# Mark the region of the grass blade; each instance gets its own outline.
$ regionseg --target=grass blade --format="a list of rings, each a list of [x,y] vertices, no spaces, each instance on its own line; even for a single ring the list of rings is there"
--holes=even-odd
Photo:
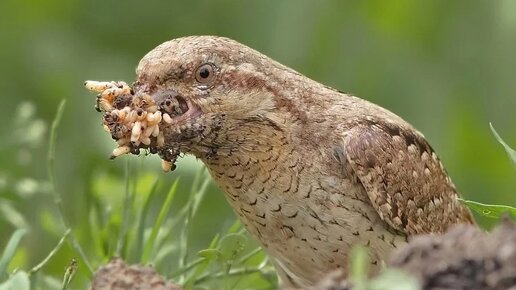
[[[28,272],[29,275],[33,274],[37,272],[48,263],[50,259],[54,256],[61,247],[70,233],[71,232],[69,228],[62,237],[56,246],[47,256],[44,260],[34,267]]]
[[[61,121],[64,110],[66,104],[66,100],[62,99],[58,107],[56,114],[53,120],[51,127],[49,142],[48,152],[47,157],[47,165],[48,177],[53,190],[51,191],[54,193],[54,197],[56,204],[61,204],[61,199],[59,195],[58,195],[56,191],[54,170],[55,166],[55,151],[57,136],[57,130]]]
[[[26,272],[22,271],[17,271],[14,275],[10,276],[8,280],[1,284],[0,285],[0,290],[30,290],[30,284],[31,284],[28,276]]]
[[[159,229],[162,225],[163,221],[167,214],[174,196],[178,185],[179,179],[176,179],[171,188],[162,207],[154,225],[151,233],[149,238],[146,243],[144,248],[142,260],[143,263],[147,263],[149,261],[152,251],[155,239],[156,239]]]
[[[159,183],[159,179],[156,179],[152,186],[151,190],[147,197],[141,210],[139,215],[137,228],[136,239],[136,243],[134,251],[134,257],[133,261],[141,261],[143,257],[143,246],[145,227],[145,223],[147,215],[149,211],[151,202],[154,198],[155,194],[156,194]]]
[[[53,196],[58,215],[65,229],[66,230],[70,229],[69,223],[65,216],[62,206],[62,200],[60,195],[57,189],[54,172],[55,164],[55,151],[57,136],[57,130],[61,121],[64,110],[67,101],[63,99],[60,103],[58,107],[56,115],[52,123],[51,127],[48,152],[47,159],[47,169],[48,177],[50,184],[51,188],[51,192]],[[93,275],[93,270],[89,261],[82,248],[79,244],[73,233],[70,233],[69,238],[72,246],[77,252],[81,257],[87,268],[89,276]]]
[[[493,218],[498,219],[502,217],[506,214],[510,214],[512,217],[516,217],[516,208],[508,206],[502,205],[490,205],[458,198],[458,199],[464,203],[473,210],[481,215],[489,218]]]
[[[498,142],[503,146],[507,154],[512,162],[515,167],[516,165],[516,151],[509,146],[500,136],[494,128],[492,124],[490,122],[490,128]]]
[[[115,254],[117,256],[125,258],[122,254],[125,243],[125,239],[127,234],[127,230],[130,218],[132,195],[130,187],[131,181],[130,175],[131,168],[130,159],[127,159],[125,170],[125,189],[123,205],[122,221],[116,247]]]
[[[179,242],[180,247],[179,264],[178,268],[182,268],[185,267],[188,256],[188,238],[190,225],[190,221],[192,220],[196,213],[200,203],[204,195],[209,184],[210,180],[209,178],[204,178],[204,181],[197,191],[192,192],[188,201],[187,208],[188,210],[186,218],[185,216],[183,227],[181,232],[180,243]],[[179,280],[181,284],[187,278],[183,275],[181,275]],[[204,174],[200,174],[195,178],[199,177],[199,180]],[[204,173],[204,168],[199,172]]]
[[[15,254],[16,250],[17,249],[22,238],[26,233],[26,229],[19,229],[14,232],[6,246],[3,253],[1,258],[0,259],[0,279],[5,278],[5,277],[7,273],[7,268],[10,262]]]

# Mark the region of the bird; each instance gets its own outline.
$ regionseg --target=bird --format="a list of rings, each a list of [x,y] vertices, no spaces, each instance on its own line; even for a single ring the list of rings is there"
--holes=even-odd
[[[354,246],[367,246],[372,270],[378,272],[393,250],[407,243],[408,237],[429,233],[441,234],[455,224],[476,224],[469,209],[458,200],[459,194],[437,155],[423,135],[407,122],[392,112],[368,101],[321,84],[249,47],[229,38],[214,36],[188,36],[167,41],[148,52],[139,62],[132,89],[135,96],[144,96],[152,102],[152,112],[159,111],[160,119],[158,144],[144,136],[144,144],[130,142],[122,151],[126,153],[140,147],[151,146],[151,153],[158,153],[166,161],[165,170],[170,169],[178,154],[190,154],[202,161],[249,233],[260,243],[276,268],[281,285],[286,288],[300,288],[313,286],[326,274],[336,270],[349,273],[348,259]],[[136,139],[146,130],[137,128]]]

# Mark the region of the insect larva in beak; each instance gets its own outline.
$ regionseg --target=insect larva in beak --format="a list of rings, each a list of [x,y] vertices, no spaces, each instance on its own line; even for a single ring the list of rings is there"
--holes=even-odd
[[[142,121],[146,119],[147,113],[147,112],[142,109],[137,109],[136,111],[137,119],[138,121]]]
[[[152,114],[151,113],[147,114],[147,120],[149,125],[154,125],[159,123],[160,121],[161,123],[162,116],[161,118],[161,113],[162,112],[158,111]]]
[[[153,128],[152,134],[151,132],[152,137],[156,137],[158,136],[160,132],[159,127],[158,125],[154,125]]]
[[[98,103],[102,111],[109,112],[113,110],[113,106],[105,99],[100,99]]]
[[[112,153],[110,157],[110,159],[113,159],[119,156],[126,154],[130,152],[130,147],[128,146],[120,146],[122,147],[115,148]]]
[[[162,119],[162,113],[159,111],[158,111],[154,113],[155,122],[158,123],[160,123]]]
[[[118,113],[118,117],[120,121],[120,122],[124,122],[127,115],[128,115],[127,111],[123,110],[120,110]]]
[[[154,124],[155,122],[155,118],[154,113],[148,113],[147,116],[147,120],[148,124]]]
[[[124,138],[119,139],[116,141],[119,146],[123,146],[129,144],[130,140],[128,137],[124,137]]]
[[[121,90],[118,88],[115,87],[104,90],[101,94],[101,97],[109,102],[113,102],[114,97],[115,97],[119,95]]]
[[[148,137],[151,136],[152,132],[154,131],[154,127],[157,127],[157,125],[154,125],[152,126],[148,124],[148,127],[144,130],[143,135],[144,137]]]
[[[132,128],[131,137],[131,142],[135,142],[139,140],[142,132],[142,126],[140,121],[136,121],[133,126]]]
[[[137,118],[138,117],[136,112],[135,110],[131,110],[128,115],[127,119],[125,120],[128,122],[136,122]]]
[[[84,84],[87,89],[91,91],[99,92],[100,93],[109,88],[113,87],[113,84],[110,82],[89,81],[88,81],[87,80]]]
[[[167,172],[171,171],[172,167],[172,163],[171,161],[167,161],[162,159],[162,168],[164,172]]]
[[[159,132],[158,136],[157,137],[157,146],[159,147],[163,147],[165,144],[165,140],[163,132]]]
[[[146,108],[147,112],[151,113],[155,113],[158,109],[158,106],[157,105],[153,105]]]
[[[151,144],[151,139],[148,137],[144,137],[140,139],[143,144],[147,146]]]
[[[120,94],[131,94],[131,90],[130,86],[126,83],[122,81],[117,81],[115,85],[120,89]]]
[[[166,123],[171,124],[173,123],[173,121],[169,114],[168,113],[164,113],[162,116],[163,119]]]

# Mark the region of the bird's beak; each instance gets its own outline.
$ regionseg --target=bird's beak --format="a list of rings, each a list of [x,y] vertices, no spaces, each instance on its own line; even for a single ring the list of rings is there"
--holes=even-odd
[[[159,90],[150,95],[154,101],[158,108],[162,113],[163,120],[167,123],[173,125],[182,125],[189,120],[200,116],[202,112],[197,105],[192,102],[191,98],[184,96],[175,91],[170,89],[164,90]]]

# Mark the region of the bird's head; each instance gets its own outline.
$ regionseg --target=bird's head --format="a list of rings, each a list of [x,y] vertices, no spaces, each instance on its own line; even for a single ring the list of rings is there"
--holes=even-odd
[[[246,138],[252,138],[252,131],[247,137],[241,129],[250,123],[260,123],[264,126],[271,126],[271,130],[278,130],[278,125],[272,116],[277,107],[277,99],[272,84],[278,81],[273,71],[285,68],[256,51],[235,41],[223,37],[205,36],[194,36],[171,40],[160,45],[143,57],[137,68],[137,79],[134,85],[135,94],[149,94],[162,112],[165,120],[163,129],[167,146],[179,148],[181,152],[191,152],[197,155],[208,155],[221,148],[235,146]]]
[[[104,127],[117,142],[119,147],[113,151],[112,158],[128,153],[139,154],[140,149],[146,149],[153,153],[158,153],[165,162],[164,169],[169,168],[180,153],[192,153],[205,161],[225,154],[232,155],[236,152],[264,152],[277,142],[285,143],[292,123],[306,121],[306,112],[298,107],[302,95],[311,96],[309,83],[305,77],[246,46],[230,39],[212,36],[191,36],[177,39],[163,43],[144,56],[137,68],[137,77],[132,87],[123,82],[106,82],[86,81],[87,89],[100,93],[97,99],[97,110],[104,112]]]

